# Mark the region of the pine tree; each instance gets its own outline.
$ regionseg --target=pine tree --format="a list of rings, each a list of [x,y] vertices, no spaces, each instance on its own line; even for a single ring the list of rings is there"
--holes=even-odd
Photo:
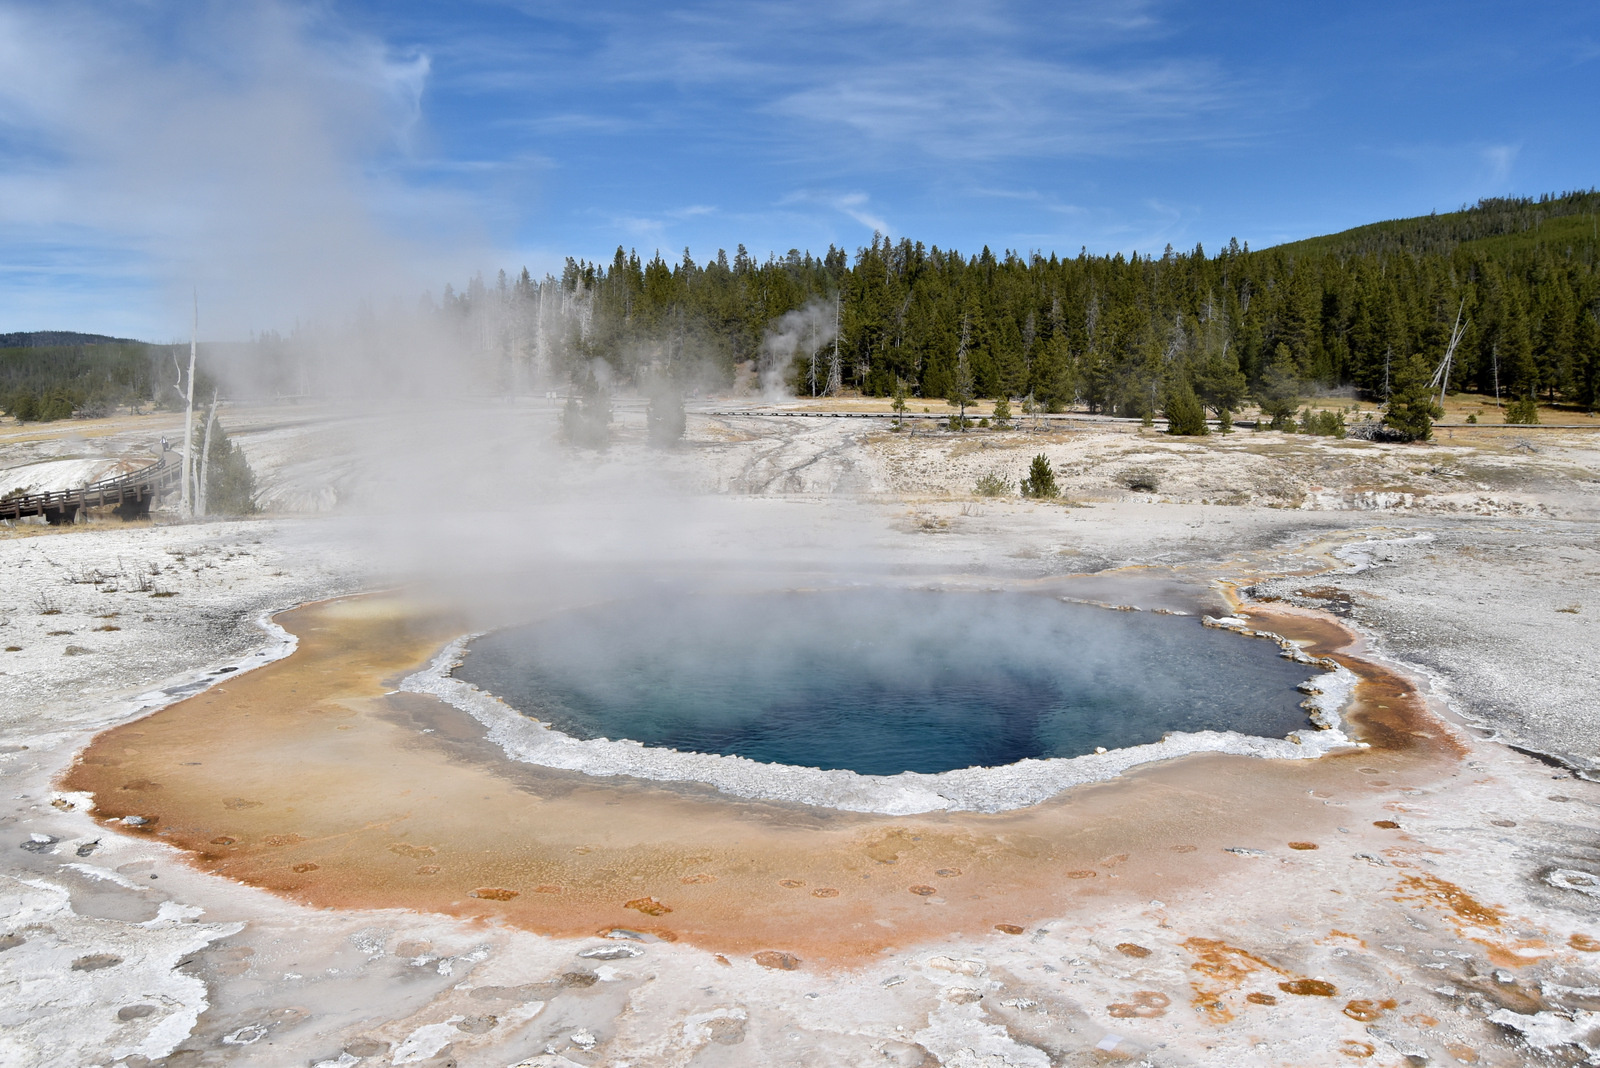
[[[1294,370],[1293,356],[1285,344],[1280,343],[1276,347],[1274,357],[1262,377],[1262,381],[1256,392],[1257,401],[1264,416],[1268,417],[1270,430],[1292,430],[1294,417],[1298,404],[1299,382]]]
[[[1504,414],[1504,421],[1508,424],[1516,424],[1531,425],[1539,423],[1539,419],[1536,400],[1530,395],[1507,404]]]
[[[585,364],[577,376],[568,395],[562,418],[563,437],[570,444],[603,451],[610,443],[611,401],[609,392],[596,365],[605,366],[599,361]]]
[[[1163,413],[1168,422],[1168,433],[1173,435],[1192,436],[1204,436],[1210,432],[1205,419],[1205,409],[1186,379],[1179,375],[1173,383],[1169,385]]]
[[[1221,419],[1224,413],[1238,410],[1248,391],[1248,381],[1245,375],[1240,371],[1237,358],[1229,354],[1226,345],[1208,357],[1196,368],[1194,386],[1204,403]]]
[[[1011,409],[1009,397],[1003,392],[997,399],[994,405],[993,416],[993,428],[998,429],[1010,429]]]
[[[1594,311],[1585,310],[1580,317],[1576,332],[1574,357],[1577,379],[1577,391],[1575,400],[1592,412],[1600,406],[1600,321]]]
[[[255,513],[258,509],[254,499],[257,488],[255,475],[239,445],[231,440],[219,420],[213,426],[205,464],[206,472],[205,501],[207,513],[217,515],[246,515]],[[200,436],[197,429],[197,450]]]
[[[1024,497],[1039,499],[1055,498],[1059,496],[1059,491],[1051,464],[1045,454],[1039,454],[1032,460],[1029,474],[1021,483],[1021,492]]]
[[[684,437],[686,429],[686,420],[683,396],[680,392],[663,383],[653,393],[649,401],[647,411],[647,439],[650,445],[657,448],[670,448]]]
[[[1404,360],[1395,360],[1393,390],[1383,421],[1404,441],[1427,441],[1431,436],[1432,422],[1443,414],[1432,394],[1429,368],[1420,355],[1414,355]]]

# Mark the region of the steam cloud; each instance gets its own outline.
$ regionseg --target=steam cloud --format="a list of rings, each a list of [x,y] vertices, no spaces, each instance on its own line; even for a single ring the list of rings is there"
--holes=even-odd
[[[786,313],[771,325],[763,341],[760,371],[760,382],[763,396],[771,401],[793,396],[791,376],[797,359],[816,360],[815,387],[818,393],[823,392],[829,379],[826,359],[821,350],[832,342],[836,335],[836,317],[834,305],[830,302],[814,300],[800,308]],[[811,378],[811,369],[808,365],[807,374]]]
[[[422,135],[419,106],[431,65],[424,54],[397,55],[377,41],[351,33],[320,8],[249,0],[188,5],[4,4],[0,15],[0,130],[22,162],[0,171],[0,223],[11,247],[47,263],[46,284],[0,308],[13,321],[72,313],[76,325],[160,340],[187,335],[191,289],[199,286],[207,335],[241,337],[253,330],[351,313],[362,298],[382,305],[389,294],[423,292],[433,278],[464,274],[467,263],[482,262],[485,245],[474,209],[457,195],[426,193],[386,176],[404,172]],[[128,289],[154,286],[148,322],[107,322],[86,296],[80,308],[62,308],[63,279],[83,270],[84,248],[60,248],[61,232],[77,232],[99,260],[107,246],[117,250]]]
[[[0,137],[27,148],[26,163],[0,171],[0,228],[13,248],[51,259],[59,276],[82,270],[83,252],[50,245],[66,229],[85,234],[84,247],[121,249],[129,289],[149,288],[149,322],[107,322],[84,297],[72,326],[158,340],[187,337],[191,291],[199,287],[202,337],[265,340],[202,350],[202,370],[223,377],[225,400],[289,395],[336,402],[315,411],[317,429],[305,438],[244,440],[247,450],[281,450],[265,465],[270,504],[290,510],[335,507],[345,537],[359,541],[385,579],[416,582],[456,601],[525,602],[568,586],[592,597],[658,573],[736,568],[770,578],[782,570],[866,566],[877,524],[856,514],[796,529],[781,507],[697,495],[693,478],[634,453],[591,455],[557,445],[560,405],[545,398],[586,355],[592,295],[547,278],[519,291],[516,280],[468,283],[465,303],[418,305],[418,295],[507,257],[496,253],[478,204],[461,192],[432,191],[401,180],[427,141],[419,107],[431,70],[426,54],[401,54],[343,27],[326,8],[261,0],[181,6],[0,2]],[[833,308],[824,302],[790,313],[776,324],[763,351],[763,387],[776,394],[796,356],[821,351],[833,338]],[[678,338],[644,361],[643,382],[695,386],[693,339]],[[45,298],[16,297],[0,315],[27,320]],[[50,316],[68,313],[57,295]]]

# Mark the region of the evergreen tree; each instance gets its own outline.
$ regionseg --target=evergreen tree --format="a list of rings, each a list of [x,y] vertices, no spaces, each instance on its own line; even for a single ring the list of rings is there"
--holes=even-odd
[[[1394,430],[1403,441],[1427,441],[1431,436],[1433,420],[1443,414],[1434,397],[1430,381],[1431,370],[1420,355],[1414,355],[1402,361],[1396,361],[1393,390],[1384,418],[1385,425]]]
[[[1011,416],[1012,415],[1009,397],[1003,392],[997,399],[994,405],[993,416],[993,428],[998,429],[1009,429]]]
[[[1209,433],[1203,406],[1186,379],[1179,376],[1168,388],[1163,414],[1168,422],[1168,433],[1173,435],[1202,436]]]
[[[567,443],[590,449],[604,450],[610,443],[611,401],[602,362],[595,361],[584,365],[569,391],[562,415],[562,434]]]
[[[1505,407],[1504,420],[1506,424],[1516,424],[1531,425],[1539,423],[1539,419],[1536,400],[1532,396],[1528,396],[1510,403]]]
[[[1039,499],[1055,498],[1059,496],[1059,490],[1051,464],[1045,454],[1037,454],[1031,463],[1029,474],[1021,483],[1021,492],[1024,497]]]
[[[1256,390],[1257,401],[1262,413],[1269,421],[1269,428],[1275,430],[1292,430],[1294,426],[1293,420],[1299,402],[1299,382],[1294,370],[1294,358],[1285,344],[1280,343]]]
[[[1587,309],[1580,314],[1574,345],[1574,361],[1576,368],[1576,389],[1575,402],[1592,412],[1600,407],[1600,320],[1595,311]]]
[[[1248,380],[1239,369],[1238,360],[1224,348],[1205,359],[1196,369],[1194,387],[1205,404],[1221,419],[1224,413],[1238,410],[1248,392]]]
[[[647,409],[647,441],[656,448],[668,448],[683,439],[686,429],[685,407],[682,393],[664,383],[652,392]]]
[[[205,501],[207,513],[217,515],[249,515],[258,510],[254,499],[257,487],[255,475],[239,445],[231,440],[219,420],[212,426],[209,447],[205,460]],[[196,427],[196,450],[202,447],[203,434],[200,427]]]

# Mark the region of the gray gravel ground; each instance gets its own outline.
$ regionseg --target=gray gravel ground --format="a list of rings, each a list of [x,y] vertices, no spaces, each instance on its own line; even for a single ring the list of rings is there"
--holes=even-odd
[[[1456,715],[1502,741],[1553,757],[1588,774],[1600,773],[1600,709],[1595,700],[1600,681],[1593,626],[1600,615],[1600,536],[1592,524],[1487,519],[1446,521],[1422,519],[1372,532],[1384,541],[1356,557],[1360,570],[1323,575],[1310,582],[1283,579],[1258,585],[1256,593],[1335,612],[1374,636],[1377,649],[1430,675]]]
[[[102,829],[52,781],[94,733],[278,645],[256,622],[262,612],[380,582],[401,556],[329,518],[87,528],[0,539],[0,646],[0,732],[0,1063],[24,1066],[149,1065],[835,1065],[1243,1065],[1600,1064],[1600,963],[1583,938],[1600,948],[1600,787],[1500,743],[1546,754],[1589,775],[1599,771],[1591,625],[1600,605],[1594,444],[1541,437],[1535,454],[1500,444],[1397,448],[1241,435],[1226,443],[1177,443],[1115,429],[1036,438],[889,437],[838,421],[691,420],[690,446],[663,461],[624,438],[590,473],[614,488],[652,464],[713,508],[671,551],[753,563],[773,544],[812,568],[1015,579],[1069,577],[1085,599],[1186,610],[1217,601],[1210,578],[1253,583],[1253,595],[1327,609],[1354,624],[1379,654],[1420,671],[1468,752],[1457,774],[1421,786],[1377,781],[1359,798],[1325,800],[1338,826],[1320,850],[1300,852],[1258,833],[1245,809],[1229,867],[1160,901],[1093,905],[1036,925],[1022,938],[959,940],[908,949],[849,972],[771,971],[744,959],[721,964],[693,946],[556,939],[399,911],[326,913],[202,875],[156,840]],[[350,430],[267,410],[238,422],[275,500],[310,509],[337,507],[362,469],[328,446]],[[976,500],[964,490],[985,469],[1018,469],[1043,449],[1063,468],[1069,503]],[[144,448],[145,423],[59,438],[0,439],[0,462]],[[1275,970],[1329,980],[1339,999],[1276,994],[1276,1005],[1244,1004],[1245,989],[1278,990]],[[628,545],[600,523],[560,543],[566,561]],[[1494,931],[1462,924],[1458,898],[1438,887],[1458,886],[1505,917]],[[1130,492],[1121,477],[1131,465],[1160,467],[1160,494]],[[1205,985],[1235,972],[1238,985],[1215,994],[1238,1018],[1212,1016]],[[1245,947],[1250,956],[1203,957],[1211,944]],[[489,461],[459,483],[506,476]]]

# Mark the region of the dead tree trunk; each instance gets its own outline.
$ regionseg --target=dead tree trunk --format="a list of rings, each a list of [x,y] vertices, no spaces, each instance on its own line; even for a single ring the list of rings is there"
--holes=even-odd
[[[218,400],[218,393],[215,387],[202,444],[198,478],[196,486],[197,514],[202,517],[208,515],[208,478],[212,431],[215,424],[215,418]]]
[[[193,465],[193,424],[194,380],[197,349],[198,304],[196,292],[192,325],[191,346],[186,394],[185,424],[183,462],[183,479],[181,495],[181,509],[186,516],[194,515],[194,499],[192,491]]]

